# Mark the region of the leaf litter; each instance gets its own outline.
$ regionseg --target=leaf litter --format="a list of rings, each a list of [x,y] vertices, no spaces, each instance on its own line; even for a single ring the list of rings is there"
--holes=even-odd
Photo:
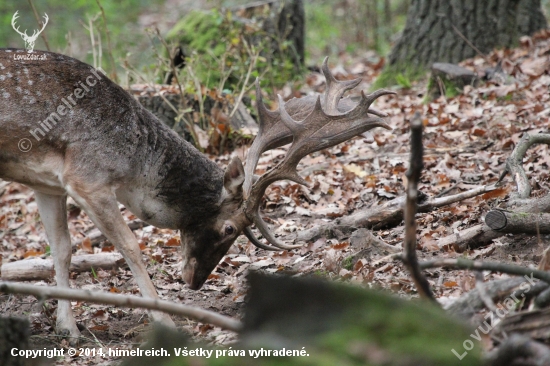
[[[426,82],[413,83],[412,89],[397,89],[397,95],[377,99],[376,108],[390,114],[386,119],[394,131],[378,129],[340,145],[305,157],[297,169],[310,186],[304,187],[291,182],[276,182],[266,192],[263,210],[264,218],[282,240],[291,241],[298,231],[321,225],[359,210],[377,206],[404,193],[409,155],[408,121],[417,110],[424,118],[424,168],[419,188],[426,195],[451,194],[496,182],[507,158],[524,133],[546,132],[550,123],[550,32],[544,31],[531,38],[525,37],[516,49],[495,51],[486,57],[467,60],[460,64],[485,77],[499,63],[504,71],[475,87],[466,85],[463,93],[453,98],[444,97],[425,103]],[[416,297],[416,291],[406,270],[380,247],[354,239],[347,234],[331,238],[320,238],[294,251],[269,252],[256,248],[243,237],[239,238],[200,291],[189,291],[182,282],[178,233],[172,230],[144,227],[135,231],[149,273],[162,299],[200,307],[233,317],[241,317],[246,291],[245,275],[250,269],[299,276],[317,276],[368,287],[386,289],[404,297]],[[550,242],[547,237],[505,236],[486,247],[459,254],[449,249],[440,250],[436,244],[438,239],[481,223],[484,213],[506,201],[515,188],[510,178],[501,189],[417,215],[418,254],[420,259],[465,257],[515,263],[524,266],[537,266],[543,250]],[[32,191],[18,183],[0,182],[0,257],[4,263],[35,257],[48,258],[50,253]],[[83,335],[89,339],[88,346],[96,348],[98,342],[110,347],[132,347],[148,324],[147,311],[73,302],[72,306]],[[1,296],[0,307],[1,314],[29,316],[34,344],[38,346],[68,346],[54,335],[56,300],[38,302],[33,296]],[[125,294],[140,294],[129,268],[124,267],[109,271],[100,269],[71,275],[71,287]],[[448,303],[475,287],[475,278],[470,272],[438,269],[424,271],[436,296],[443,303]],[[362,78],[362,84],[349,95],[358,98],[357,90],[367,90],[380,71],[383,60],[370,52],[356,60],[343,53],[332,67],[339,78]],[[73,256],[115,250],[108,242],[92,244],[87,235],[94,227],[88,217],[69,199],[69,227],[73,244]],[[531,148],[523,162],[536,197],[548,194],[550,159],[547,145]],[[229,344],[237,340],[234,334],[200,323],[175,317],[176,323],[195,338],[215,344]],[[396,226],[373,231],[373,237],[400,250],[404,235],[403,222]],[[300,90],[286,88],[287,96],[324,91],[325,84],[321,74],[311,73]],[[263,173],[283,158],[286,150],[282,148],[266,153],[259,161],[257,173]],[[58,365],[106,365],[112,360],[95,357],[56,361]],[[223,167],[232,156],[210,156]],[[137,219],[121,205],[121,212],[127,221]],[[485,280],[504,278],[508,275],[487,274]],[[35,281],[36,285],[55,285],[53,280]],[[242,156],[243,151],[238,149],[232,153]]]

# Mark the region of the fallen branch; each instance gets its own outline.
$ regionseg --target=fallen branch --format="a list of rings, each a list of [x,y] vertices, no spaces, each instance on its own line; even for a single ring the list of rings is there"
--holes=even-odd
[[[400,196],[379,206],[373,207],[359,211],[348,216],[335,220],[334,224],[313,227],[313,228],[299,232],[296,237],[295,241],[313,241],[323,236],[328,237],[334,236],[334,230],[346,233],[361,228],[369,228],[376,229],[398,224],[403,220],[403,208],[406,200],[406,196]],[[429,212],[437,208],[441,207],[486,193],[495,189],[495,185],[488,185],[479,187],[453,195],[441,197],[428,197],[420,191],[418,195],[418,206],[417,211],[421,213]]]
[[[5,281],[19,281],[46,280],[54,277],[54,270],[53,259],[32,258],[8,263],[4,264],[0,267],[1,279]],[[72,257],[69,270],[77,273],[89,271],[93,268],[96,269],[110,269],[119,267],[125,265],[125,261],[120,253],[114,252],[109,253],[103,253],[75,256]]]
[[[490,352],[486,359],[487,365],[494,366],[506,366],[514,364],[519,364],[514,362],[516,360],[520,361],[521,365],[550,365],[550,348],[543,344],[521,335],[516,334],[512,334],[495,350]]]
[[[517,234],[522,233],[535,235],[540,234],[550,234],[550,214],[546,213],[536,213],[518,212],[516,211],[512,212],[500,210],[492,210],[487,213],[485,217],[485,222],[487,226],[496,231],[503,233],[512,233]]]
[[[418,185],[423,167],[422,121],[417,111],[411,121],[411,130],[410,135],[411,145],[410,166],[406,173],[406,177],[408,177],[405,212],[405,236],[404,240],[402,261],[408,270],[419,293],[423,297],[436,302],[428,282],[422,273],[418,266],[418,261],[416,253],[417,240],[416,239],[416,222],[415,217],[417,209]]]
[[[499,181],[505,177],[507,173],[511,174],[517,186],[517,197],[520,199],[525,199],[530,196],[531,188],[530,184],[522,165],[524,156],[530,147],[535,144],[550,144],[550,134],[536,134],[534,135],[524,134],[507,160],[505,169],[500,176]]]
[[[539,279],[547,283],[550,283],[550,272],[508,264],[496,262],[485,262],[475,261],[463,258],[457,259],[437,259],[419,263],[420,268],[424,269],[442,267],[448,267],[472,270],[485,270],[529,277]]]
[[[493,240],[503,235],[504,232],[492,230],[489,226],[482,224],[467,229],[455,234],[439,239],[438,246],[441,248],[448,246],[452,246],[456,252],[462,252],[468,249],[474,249],[489,244]],[[540,198],[535,198],[523,201],[523,204],[515,209],[515,211],[525,213],[531,213],[550,212],[550,195],[547,195]]]
[[[451,314],[466,318],[470,318],[476,313],[486,307],[485,303],[482,298],[477,288],[475,288],[460,297],[445,308],[445,310]],[[525,279],[520,277],[514,277],[505,279],[497,280],[484,283],[485,291],[488,297],[495,302],[498,302],[508,296],[523,283],[525,282]],[[548,286],[545,282],[538,282],[528,294],[530,295],[537,290],[537,294],[539,293]],[[539,289],[535,289],[535,287],[542,287]],[[538,286],[543,284],[547,286]],[[519,297],[521,294],[517,294]]]
[[[139,308],[152,310],[156,310],[171,314],[184,316],[193,320],[214,325],[221,328],[237,332],[242,328],[242,323],[236,320],[213,312],[198,308],[185,305],[179,304],[164,300],[125,295],[113,294],[96,291],[68,289],[69,288],[46,287],[7,282],[0,281],[0,292],[7,293],[32,295],[40,299],[61,299],[75,301],[82,301],[100,304],[106,304],[120,307]]]
[[[528,149],[535,144],[550,144],[550,134],[538,134],[534,135],[524,134],[522,138],[515,148],[506,162],[506,167],[499,178],[499,183],[509,172],[517,185],[517,191],[510,200],[509,205],[517,205],[516,212],[537,214],[550,211],[550,194],[540,198],[528,199],[531,189],[527,176],[522,165],[523,159]],[[489,221],[486,220],[486,225],[478,225],[468,229],[460,233],[451,235],[441,239],[438,242],[438,246],[442,248],[450,245],[458,252],[483,246],[489,244],[492,240],[497,238],[508,232],[534,234],[543,232],[538,230],[536,221],[529,222],[528,225],[523,225],[525,230],[524,232],[516,225],[517,229],[507,228],[503,217],[493,212],[489,217]],[[513,220],[513,222],[519,224],[518,219]],[[505,215],[507,220],[512,216]]]

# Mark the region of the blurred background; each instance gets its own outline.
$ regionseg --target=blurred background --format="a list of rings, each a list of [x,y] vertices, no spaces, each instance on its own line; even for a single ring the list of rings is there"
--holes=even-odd
[[[305,0],[304,4],[306,19],[306,65],[319,65],[324,56],[333,56],[345,52],[354,55],[360,55],[369,49],[383,56],[390,50],[391,43],[404,26],[409,0]],[[241,0],[101,0],[112,44],[112,53],[118,65],[123,58],[142,69],[153,62],[153,54],[150,50],[152,41],[146,30],[156,27],[165,35],[177,22],[194,9],[227,9],[253,2]],[[72,56],[89,63],[93,62],[92,48],[101,43],[104,50],[107,43],[101,11],[96,0],[77,0],[68,2],[63,0],[33,1],[34,8],[41,18],[45,12],[49,17],[49,22],[44,32],[49,43],[50,50]],[[0,6],[0,47],[24,47],[21,38],[11,27],[11,19],[15,11],[19,11],[20,17],[17,22],[21,30],[28,29],[28,34],[38,27],[30,1],[1,1]],[[39,37],[36,44],[36,49],[46,49],[43,39]],[[550,6],[550,0],[545,0],[546,6]]]

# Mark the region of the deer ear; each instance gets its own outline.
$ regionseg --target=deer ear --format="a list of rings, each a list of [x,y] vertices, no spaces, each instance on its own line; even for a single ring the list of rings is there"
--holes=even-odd
[[[245,179],[245,175],[243,166],[241,161],[238,157],[234,157],[231,161],[226,169],[224,176],[224,187],[227,192],[233,197],[237,195],[242,196],[242,186]]]

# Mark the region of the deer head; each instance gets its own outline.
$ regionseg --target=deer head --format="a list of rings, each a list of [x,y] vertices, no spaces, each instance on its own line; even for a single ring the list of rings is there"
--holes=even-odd
[[[322,69],[327,81],[327,87],[323,96],[293,99],[286,103],[279,95],[279,111],[269,111],[263,102],[258,80],[256,82],[256,91],[259,122],[259,131],[248,153],[244,168],[239,158],[235,158],[230,162],[223,179],[224,184],[219,213],[209,222],[198,223],[192,230],[182,230],[181,234],[183,250],[183,276],[186,283],[193,289],[199,289],[238,236],[242,233],[257,247],[269,250],[286,250],[300,247],[300,245],[288,245],[277,239],[260,216],[260,209],[262,198],[267,187],[275,181],[287,179],[301,184],[308,185],[297,173],[297,165],[302,158],[309,154],[338,144],[376,127],[391,129],[382,119],[386,114],[369,107],[380,96],[395,93],[387,90],[380,90],[368,95],[362,93],[361,100],[357,103],[342,97],[345,92],[357,86],[361,80],[337,81],[332,74],[325,59]],[[261,177],[253,176],[261,154],[266,151],[291,143],[292,143],[284,159]],[[255,237],[250,227],[253,223],[263,236],[272,245],[264,244]]]
[[[34,30],[33,34],[29,37],[26,33],[26,28],[24,32],[20,32],[18,26],[17,29],[15,23],[18,16],[18,11],[16,11],[12,18],[11,24],[13,28],[17,33],[21,35],[25,43],[25,47],[29,53],[33,52],[36,40],[45,28],[47,24],[49,19],[47,14],[45,12],[44,19],[42,29],[38,30]]]

